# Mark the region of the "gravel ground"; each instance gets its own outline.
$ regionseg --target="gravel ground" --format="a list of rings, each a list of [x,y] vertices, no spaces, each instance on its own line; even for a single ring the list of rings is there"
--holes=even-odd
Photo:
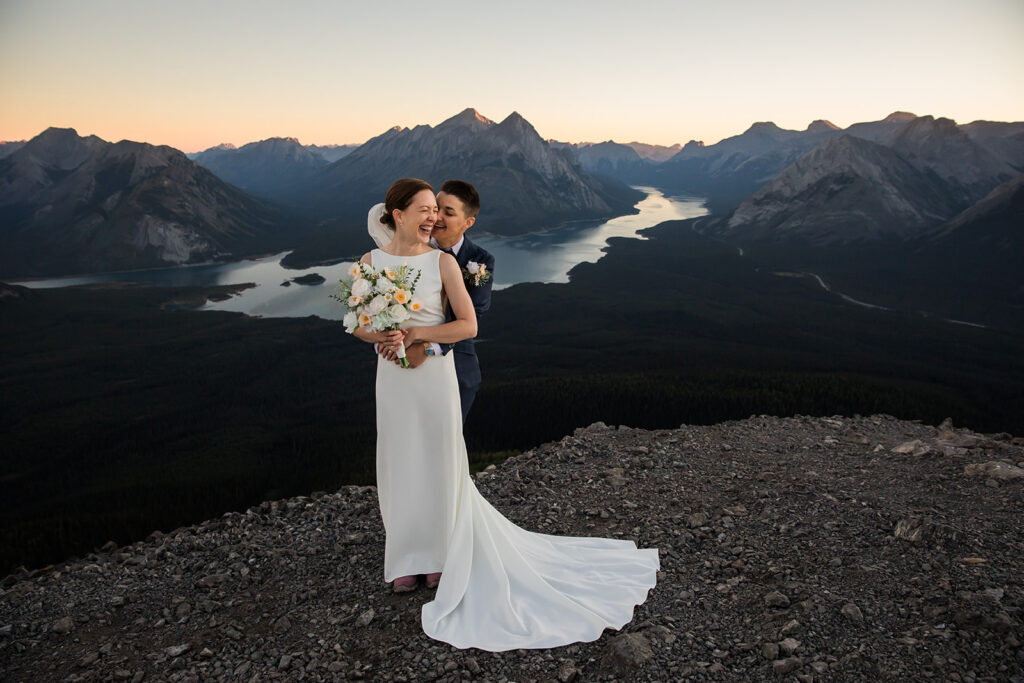
[[[628,538],[661,552],[659,582],[622,631],[606,630],[598,640],[558,648],[494,653],[475,649],[459,650],[423,635],[419,610],[434,594],[421,583],[412,593],[394,594],[383,580],[383,531],[374,487],[355,487],[270,502],[119,548],[112,541],[95,553],[54,566],[8,575],[0,585],[0,678],[13,681],[387,680],[582,681],[603,680],[1024,681],[1022,512],[1024,500],[1024,439],[937,427],[876,415],[868,417],[768,417],[658,431],[591,425],[475,475],[478,488],[504,515],[524,528],[547,533]]]

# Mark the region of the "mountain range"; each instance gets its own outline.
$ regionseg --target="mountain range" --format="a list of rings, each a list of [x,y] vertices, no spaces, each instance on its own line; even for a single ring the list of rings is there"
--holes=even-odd
[[[395,177],[418,176],[437,184],[450,177],[468,178],[482,193],[479,230],[509,236],[569,221],[630,213],[640,194],[627,184],[651,184],[665,191],[705,196],[712,213],[700,230],[736,243],[797,244],[816,248],[842,244],[922,240],[963,245],[969,226],[984,225],[997,244],[1019,244],[1019,236],[1004,224],[1019,193],[1018,176],[1024,168],[1024,123],[980,121],[959,125],[949,119],[897,111],[880,120],[856,123],[842,129],[821,118],[802,131],[783,129],[765,120],[711,146],[693,139],[683,146],[545,141],[517,112],[498,123],[469,108],[435,126],[393,127],[359,146],[304,146],[293,138],[271,138],[237,147],[225,143],[188,157],[171,148],[127,141],[113,144],[66,129],[49,129],[30,141],[4,143],[0,160],[0,263],[2,275],[55,274],[185,262],[281,247],[295,248],[291,258],[310,261],[357,252],[364,244],[365,208],[380,200]]]
[[[321,220],[353,221],[361,225],[368,207],[382,200],[390,184],[399,177],[420,177],[437,186],[448,178],[468,179],[478,189],[483,204],[477,221],[482,230],[499,234],[518,234],[551,227],[568,220],[608,217],[631,212],[642,194],[615,179],[594,175],[583,168],[571,152],[547,145],[530,123],[515,111],[498,124],[473,109],[468,109],[434,127],[425,124],[410,128],[394,127],[375,137],[350,154],[317,171],[310,180],[283,184],[269,196]]]
[[[1024,169],[1024,156],[1017,158],[994,137],[982,144],[947,118],[927,116],[909,118],[897,112],[878,125],[856,124],[843,133],[838,131],[781,170],[735,209],[723,233],[743,240],[798,238],[815,244],[852,242],[893,237],[903,239],[917,237],[975,204],[1000,184],[1010,181]],[[782,149],[794,149],[793,143]]]
[[[241,146],[219,145],[189,157],[172,148],[128,141],[109,143],[95,136],[81,137],[72,129],[49,129],[0,158],[0,276],[23,277],[128,269],[227,258],[291,247],[295,258],[321,258],[357,252],[365,246],[365,209],[383,198],[390,183],[400,176],[421,176],[437,184],[449,177],[470,178],[484,197],[480,220],[490,233],[525,233],[567,221],[628,214],[642,194],[614,179],[589,174],[571,152],[550,147],[520,115],[514,113],[498,124],[469,109],[439,125],[390,129],[347,155],[341,145],[328,150],[338,158],[329,163],[321,149],[301,145],[295,138],[272,138]]]
[[[573,146],[585,167],[613,175],[625,182],[649,184],[665,189],[708,197],[708,207],[718,213],[729,213],[780,174],[786,167],[824,142],[846,135],[888,146],[919,168],[931,168],[947,185],[946,190],[954,193],[961,205],[977,201],[996,185],[1024,169],[1024,123],[978,121],[960,125],[949,119],[896,111],[879,121],[859,122],[842,130],[827,120],[815,120],[803,131],[782,129],[770,121],[756,122],[743,132],[710,146],[693,139],[671,157],[660,163],[630,155],[632,147],[609,141],[597,145]]]
[[[199,153],[193,157],[223,179],[255,195],[283,205],[321,224],[324,232],[356,232],[361,240],[361,226],[365,209],[383,198],[390,183],[402,176],[421,177],[436,185],[449,178],[469,178],[481,194],[482,206],[478,221],[483,230],[499,234],[516,234],[553,226],[567,220],[608,217],[630,212],[641,195],[616,179],[589,172],[586,162],[564,146],[546,144],[530,123],[514,112],[499,124],[470,108],[434,126],[421,125],[411,128],[393,127],[329,164],[320,152],[291,138],[272,138],[238,148],[222,145]]]
[[[5,276],[34,276],[130,269],[232,257],[287,244],[295,238],[294,230],[300,223],[273,207],[227,183],[174,148],[124,140],[113,144],[95,136],[81,137],[72,129],[49,128],[0,161],[0,272]]]

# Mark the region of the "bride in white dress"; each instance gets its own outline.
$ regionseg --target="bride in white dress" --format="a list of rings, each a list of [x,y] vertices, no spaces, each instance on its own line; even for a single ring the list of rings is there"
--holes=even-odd
[[[546,648],[598,639],[605,628],[620,629],[632,619],[634,607],[644,602],[660,568],[658,549],[639,549],[632,540],[579,536],[557,536],[523,530],[502,515],[478,491],[469,472],[453,353],[428,359],[416,368],[403,368],[378,356],[376,391],[378,441],[376,456],[377,489],[385,534],[384,581],[409,575],[442,572],[434,599],[422,606],[421,623],[426,635],[459,648],[473,647],[494,652],[522,648]],[[378,205],[371,213],[370,232],[381,247],[364,255],[362,261],[375,267],[408,265],[422,271],[414,296],[424,304],[401,331],[384,333],[356,330],[361,339],[394,347],[427,341],[449,343],[477,335],[474,309],[455,258],[428,245],[437,208],[433,190],[423,181],[402,178],[389,189],[383,212],[395,225],[372,224],[382,213]],[[444,323],[446,300],[457,319]]]

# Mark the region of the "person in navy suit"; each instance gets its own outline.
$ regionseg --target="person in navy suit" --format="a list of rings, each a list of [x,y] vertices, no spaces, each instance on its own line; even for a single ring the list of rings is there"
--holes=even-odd
[[[437,195],[438,213],[431,236],[431,245],[454,255],[467,280],[467,287],[478,317],[490,308],[493,279],[494,256],[468,239],[464,234],[474,224],[480,208],[480,200],[477,191],[470,183],[459,180],[447,180],[441,187]],[[432,355],[454,353],[456,371],[460,393],[462,416],[464,424],[482,380],[473,337],[453,344],[442,344],[427,342],[414,344],[406,349],[407,359],[413,368],[424,362]],[[399,362],[393,352],[381,346],[380,351],[386,359]],[[478,285],[474,272],[482,265],[489,277],[480,278]],[[446,322],[456,319],[449,305],[446,309]]]

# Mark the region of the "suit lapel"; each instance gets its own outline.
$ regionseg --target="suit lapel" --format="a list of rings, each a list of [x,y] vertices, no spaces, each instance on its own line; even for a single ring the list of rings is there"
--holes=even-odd
[[[463,244],[456,256],[457,263],[459,264],[460,268],[466,268],[467,264],[470,259],[470,254],[473,249],[473,243],[467,238],[463,236]]]

